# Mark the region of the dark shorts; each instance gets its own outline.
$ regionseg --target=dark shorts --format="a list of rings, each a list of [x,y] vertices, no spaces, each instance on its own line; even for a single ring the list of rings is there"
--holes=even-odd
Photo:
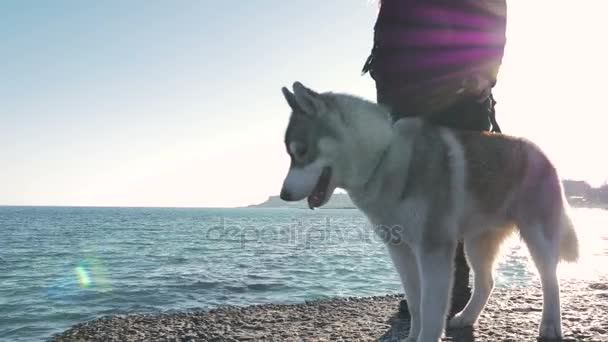
[[[454,105],[442,111],[430,115],[427,119],[434,124],[457,129],[482,131],[499,130],[498,126],[495,121],[494,114],[495,116],[494,107],[495,101],[491,96],[480,102],[479,98],[466,98]]]
[[[424,117],[424,119],[436,125],[444,126],[456,129],[482,131],[489,131],[500,132],[500,129],[495,119],[495,101],[491,95],[483,101],[478,98],[464,98],[453,105],[445,109]],[[395,121],[406,116],[394,110],[392,114]],[[386,105],[390,106],[390,104],[383,103]]]

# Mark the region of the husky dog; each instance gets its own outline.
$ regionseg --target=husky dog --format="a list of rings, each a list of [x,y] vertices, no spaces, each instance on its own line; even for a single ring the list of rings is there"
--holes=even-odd
[[[381,227],[388,227],[393,236],[385,241],[390,255],[402,281],[411,316],[410,334],[406,341],[437,342],[443,335],[453,275],[453,260],[458,239],[464,242],[467,260],[474,273],[474,288],[472,296],[465,308],[448,322],[449,327],[471,326],[476,322],[493,289],[493,265],[503,240],[516,229],[527,245],[540,276],[543,295],[543,308],[539,334],[543,338],[558,338],[562,336],[559,286],[556,270],[559,261],[575,262],[578,257],[578,240],[568,213],[568,207],[556,169],[539,148],[528,141],[499,134],[455,130],[431,125],[418,118],[406,118],[392,123],[388,110],[376,104],[350,95],[330,93],[318,93],[296,82],[292,91],[282,88],[283,94],[292,110],[284,141],[292,163],[279,196],[286,201],[297,201],[306,198],[310,208],[321,207],[327,202],[336,188],[345,189],[357,207],[364,212],[378,233],[387,233]]]

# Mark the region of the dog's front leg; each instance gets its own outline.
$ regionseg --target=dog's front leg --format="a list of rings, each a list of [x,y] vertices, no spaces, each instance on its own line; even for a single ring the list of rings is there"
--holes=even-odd
[[[405,242],[401,241],[398,243],[389,243],[388,247],[390,255],[397,270],[400,276],[404,290],[410,316],[410,325],[408,337],[405,342],[416,342],[420,331],[420,280],[416,258],[411,248]]]
[[[417,254],[417,258],[421,277],[421,288],[422,292],[421,303],[421,330],[417,342],[435,342],[440,341],[444,332],[445,324],[453,278],[453,261],[455,250],[455,244],[447,241],[439,245],[422,247]]]

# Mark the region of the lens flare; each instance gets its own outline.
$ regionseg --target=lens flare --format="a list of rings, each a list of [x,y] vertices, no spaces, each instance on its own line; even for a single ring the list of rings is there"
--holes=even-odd
[[[103,292],[111,291],[110,281],[108,276],[108,272],[96,258],[89,257],[84,259],[74,268],[74,272],[78,286],[82,289],[88,289]]]
[[[92,282],[91,283],[91,278],[88,271],[85,267],[83,264],[79,265],[75,268],[75,272],[79,283],[82,288],[88,288],[91,286]]]

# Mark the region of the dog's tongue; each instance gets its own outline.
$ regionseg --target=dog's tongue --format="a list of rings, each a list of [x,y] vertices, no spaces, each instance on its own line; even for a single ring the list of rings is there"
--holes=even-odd
[[[322,192],[313,192],[309,197],[308,195],[307,201],[310,209],[313,209],[321,206],[322,203],[325,196],[325,193],[321,191]]]
[[[331,177],[331,170],[329,167],[325,167],[312,193],[308,196],[307,200],[310,210],[321,206],[323,203],[326,197],[330,179]]]

